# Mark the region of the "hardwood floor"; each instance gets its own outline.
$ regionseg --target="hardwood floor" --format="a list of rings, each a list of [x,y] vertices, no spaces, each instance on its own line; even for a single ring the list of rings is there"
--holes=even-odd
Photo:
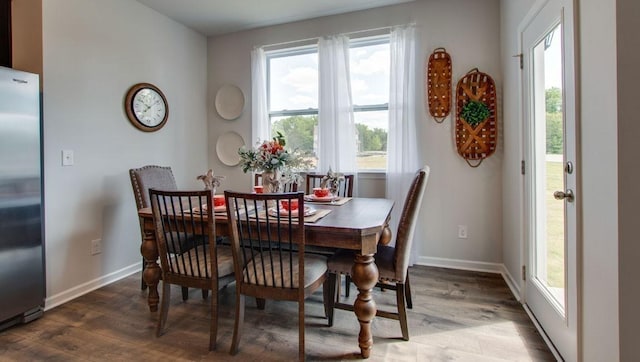
[[[42,318],[26,325],[13,327],[0,333],[0,361],[46,360],[51,361],[123,361],[127,360],[148,361],[171,360],[272,361],[295,360],[297,356],[297,334],[296,307],[295,303],[268,301],[266,310],[257,310],[253,300],[248,299],[243,332],[238,354],[233,356],[228,355],[233,329],[234,301],[234,283],[222,292],[217,351],[208,352],[209,322],[209,302],[202,299],[200,290],[191,290],[188,302],[182,302],[180,288],[173,287],[166,334],[155,338],[156,314],[148,311],[145,292],[140,291],[140,274],[135,274],[46,312]],[[373,322],[374,347],[369,361],[550,361],[554,359],[522,307],[514,298],[500,275],[420,266],[410,268],[414,309],[408,310],[410,341],[402,341],[399,322],[377,317]],[[322,306],[322,295],[319,291],[306,302],[306,360],[359,360],[357,341],[358,322],[352,313],[336,309],[334,326],[329,329]],[[379,309],[389,309],[395,300],[395,292],[375,290],[375,296]],[[357,293],[352,285],[351,297]]]

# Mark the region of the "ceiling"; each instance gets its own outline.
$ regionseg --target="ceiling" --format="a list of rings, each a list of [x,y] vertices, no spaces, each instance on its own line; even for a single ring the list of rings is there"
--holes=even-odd
[[[207,36],[212,36],[260,27],[279,24],[325,16],[409,2],[415,0],[179,0],[136,0],[139,2],[165,15],[174,20]]]

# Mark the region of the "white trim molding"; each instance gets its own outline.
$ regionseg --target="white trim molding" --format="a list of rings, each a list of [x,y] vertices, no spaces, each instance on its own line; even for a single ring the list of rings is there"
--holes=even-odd
[[[517,282],[502,263],[493,263],[473,261],[455,259],[428,257],[421,256],[417,261],[416,265],[439,267],[474,271],[501,274],[505,282],[511,291],[516,300],[522,303],[521,293],[519,284]]]
[[[501,274],[504,269],[504,265],[501,263],[493,263],[453,259],[444,258],[428,257],[420,256],[415,264],[420,265],[466,270]]]
[[[142,268],[141,262],[138,262],[101,277],[94,279],[52,296],[45,298],[45,305],[44,310],[47,311],[90,292],[117,281],[137,272],[141,272]]]

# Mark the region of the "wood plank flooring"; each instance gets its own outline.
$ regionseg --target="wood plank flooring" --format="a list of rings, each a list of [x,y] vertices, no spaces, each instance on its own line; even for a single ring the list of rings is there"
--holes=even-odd
[[[179,287],[173,286],[166,333],[159,338],[155,338],[156,314],[148,311],[145,293],[139,289],[141,275],[135,274],[46,312],[42,318],[28,324],[11,328],[0,333],[0,361],[131,361],[201,361],[205,360],[236,361],[284,361],[297,359],[297,334],[296,307],[295,303],[268,301],[266,310],[257,310],[253,300],[248,299],[243,332],[238,354],[234,357],[228,354],[233,331],[234,299],[234,284],[222,291],[217,351],[208,352],[209,302],[202,299],[200,290],[191,290],[189,300],[183,303]],[[378,317],[373,321],[374,347],[369,361],[553,361],[553,357],[520,304],[513,298],[501,275],[439,268],[417,266],[410,269],[414,308],[408,312],[411,341],[402,341],[399,322]],[[328,328],[322,305],[322,295],[319,291],[306,302],[306,356],[308,361],[360,359],[357,343],[358,324],[354,314],[336,309],[334,327]],[[395,292],[375,290],[375,298],[379,309],[394,309]],[[352,285],[351,298],[357,292]]]

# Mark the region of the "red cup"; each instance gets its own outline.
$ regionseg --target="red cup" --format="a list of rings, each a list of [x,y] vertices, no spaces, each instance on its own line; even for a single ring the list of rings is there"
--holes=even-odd
[[[313,194],[317,197],[325,197],[329,196],[329,189],[327,188],[313,188]]]
[[[288,211],[294,211],[298,209],[298,201],[297,199],[293,199],[291,200],[281,200],[281,204],[284,209]]]
[[[264,187],[260,185],[256,186],[254,186],[254,192],[257,193],[263,193],[264,189]]]
[[[224,206],[225,204],[225,196],[223,195],[214,195],[214,205],[215,207]]]

